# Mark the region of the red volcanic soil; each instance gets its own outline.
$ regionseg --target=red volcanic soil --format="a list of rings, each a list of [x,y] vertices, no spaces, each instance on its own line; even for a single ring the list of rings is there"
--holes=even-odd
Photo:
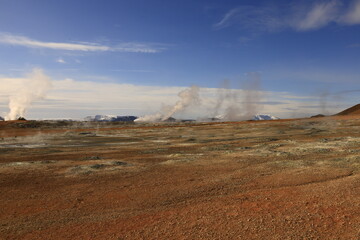
[[[358,104],[356,105],[351,107],[335,115],[341,115],[339,116],[348,115],[360,115],[360,104]]]
[[[0,239],[360,239],[360,118],[355,116],[340,116],[328,118],[200,124],[134,124],[122,125],[85,123],[9,122],[0,124],[1,141],[0,146]]]

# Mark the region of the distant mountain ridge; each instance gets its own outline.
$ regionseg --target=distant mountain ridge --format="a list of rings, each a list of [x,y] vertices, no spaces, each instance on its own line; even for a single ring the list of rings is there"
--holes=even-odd
[[[4,118],[0,116],[0,121],[4,121],[5,119]]]
[[[104,122],[132,122],[139,117],[133,116],[122,116],[104,115],[96,115],[94,116],[89,116],[85,118],[85,121],[89,121]]]
[[[257,121],[264,120],[275,120],[280,119],[280,118],[267,114],[258,114],[254,116],[250,119],[247,120],[253,120]],[[227,118],[223,115],[218,115],[212,118],[210,118],[207,120],[214,121],[223,121]]]
[[[265,114],[258,114],[256,115],[251,119],[256,121],[263,120],[276,120],[281,118],[279,118],[271,115]]]

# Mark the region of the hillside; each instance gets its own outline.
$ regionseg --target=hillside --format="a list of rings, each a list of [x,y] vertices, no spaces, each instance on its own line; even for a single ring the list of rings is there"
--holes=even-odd
[[[360,104],[358,104],[356,105],[351,107],[335,115],[343,116],[346,115],[360,115]]]

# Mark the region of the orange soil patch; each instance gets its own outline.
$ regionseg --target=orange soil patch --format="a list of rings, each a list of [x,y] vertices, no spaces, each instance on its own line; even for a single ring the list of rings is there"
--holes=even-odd
[[[1,123],[0,127],[3,137],[0,147],[0,239],[360,239],[360,118],[338,116],[329,118],[230,123],[134,125],[120,126],[107,125],[69,128],[38,126],[32,129],[22,128],[14,123]]]

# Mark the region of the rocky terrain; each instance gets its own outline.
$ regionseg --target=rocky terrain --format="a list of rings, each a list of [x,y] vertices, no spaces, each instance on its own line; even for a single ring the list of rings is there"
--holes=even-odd
[[[167,123],[149,124],[127,123],[11,121],[0,122],[0,239],[360,239],[360,118],[356,115],[343,116],[290,120],[196,123]]]

